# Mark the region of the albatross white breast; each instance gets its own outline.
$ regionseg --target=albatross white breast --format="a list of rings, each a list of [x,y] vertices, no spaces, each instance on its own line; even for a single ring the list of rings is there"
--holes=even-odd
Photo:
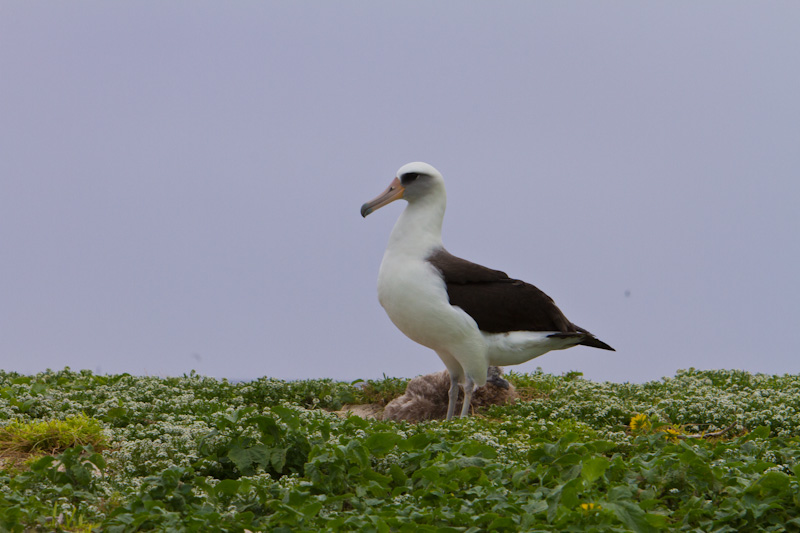
[[[378,298],[391,320],[409,338],[435,351],[448,369],[451,381],[447,419],[453,418],[460,383],[465,390],[461,417],[468,415],[473,389],[486,383],[488,367],[520,364],[550,351],[582,345],[609,350],[614,350],[586,330],[571,323],[548,296],[533,285],[509,277],[503,272],[485,267],[451,255],[442,245],[441,233],[446,204],[444,180],[435,168],[425,163],[415,162],[402,166],[389,186],[381,195],[361,207],[362,217],[400,198],[409,202],[393,229],[382,261],[378,278]]]

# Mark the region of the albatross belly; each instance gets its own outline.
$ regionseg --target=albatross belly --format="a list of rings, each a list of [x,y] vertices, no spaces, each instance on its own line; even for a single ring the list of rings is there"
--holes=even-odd
[[[474,321],[466,313],[450,305],[445,285],[438,271],[426,261],[387,252],[381,265],[378,281],[378,298],[393,323],[407,336],[416,342],[437,351],[450,351],[458,345],[471,344],[483,345],[483,339]],[[473,346],[470,351],[474,351],[479,346]],[[485,351],[485,344],[481,351]]]

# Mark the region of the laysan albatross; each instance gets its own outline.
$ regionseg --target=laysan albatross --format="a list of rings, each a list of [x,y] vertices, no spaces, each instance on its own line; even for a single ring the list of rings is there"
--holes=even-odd
[[[460,416],[467,417],[474,388],[486,384],[488,367],[521,364],[547,352],[582,345],[613,351],[613,348],[568,320],[551,298],[533,285],[509,277],[503,272],[485,267],[454,256],[443,248],[441,233],[446,204],[446,193],[442,175],[431,165],[419,161],[402,166],[387,189],[376,198],[361,206],[362,217],[398,199],[405,199],[408,203],[392,230],[378,275],[378,298],[392,322],[409,338],[436,351],[451,375],[447,419],[453,418],[460,383],[464,390],[464,400]]]

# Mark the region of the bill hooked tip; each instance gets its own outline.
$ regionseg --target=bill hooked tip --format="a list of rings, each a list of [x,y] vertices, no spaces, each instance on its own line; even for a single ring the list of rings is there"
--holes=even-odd
[[[394,178],[387,189],[376,198],[368,202],[364,203],[361,207],[361,213],[362,217],[365,217],[374,211],[398,199],[403,198],[404,188],[398,178]]]

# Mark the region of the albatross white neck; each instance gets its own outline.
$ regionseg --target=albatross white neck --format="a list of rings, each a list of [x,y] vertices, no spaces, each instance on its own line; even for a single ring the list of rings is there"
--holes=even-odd
[[[409,203],[398,219],[390,235],[387,251],[391,250],[395,252],[419,256],[424,256],[432,250],[442,246],[442,227],[446,204],[446,197],[442,190],[441,194],[432,194],[415,199]]]

